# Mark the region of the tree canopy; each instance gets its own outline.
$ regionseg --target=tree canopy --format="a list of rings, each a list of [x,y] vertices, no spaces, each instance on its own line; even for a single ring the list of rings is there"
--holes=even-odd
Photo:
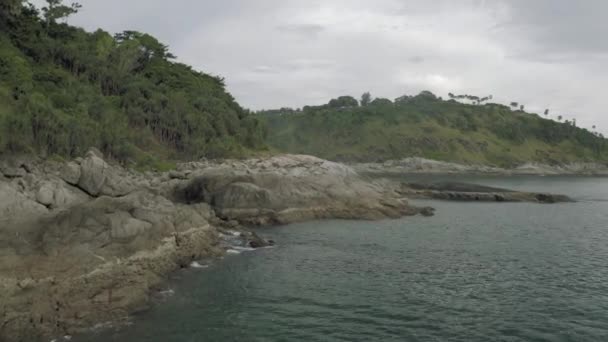
[[[264,148],[266,131],[264,125],[246,110],[242,108],[226,90],[223,78],[196,71],[187,65],[176,62],[168,47],[150,35],[135,31],[125,31],[113,36],[101,30],[88,32],[59,21],[80,9],[78,4],[65,5],[59,0],[49,0],[42,12],[18,0],[2,0],[0,6],[0,56],[0,152],[18,153],[29,152],[67,156],[79,155],[89,147],[95,146],[120,161],[146,159],[154,153],[174,158],[222,157],[243,155],[246,151]]]
[[[277,149],[285,152],[311,154],[338,161],[381,161],[415,156],[450,161],[511,166],[531,161],[558,163],[578,161],[595,161],[608,162],[608,142],[599,134],[577,127],[574,120],[563,123],[547,119],[538,115],[524,112],[519,103],[512,107],[521,110],[513,111],[509,106],[493,103],[464,103],[456,101],[457,95],[453,95],[445,102],[427,90],[415,96],[403,95],[392,101],[378,97],[366,106],[339,107],[325,106],[308,107],[304,112],[286,111],[260,112],[269,125],[269,144]]]

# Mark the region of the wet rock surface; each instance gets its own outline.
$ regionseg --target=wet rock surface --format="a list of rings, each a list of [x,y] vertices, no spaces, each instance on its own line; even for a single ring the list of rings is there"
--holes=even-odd
[[[432,199],[459,201],[509,202],[528,202],[549,203],[572,202],[574,201],[566,195],[516,191],[467,183],[447,182],[440,182],[436,183],[401,183],[397,190],[400,194],[409,198]]]

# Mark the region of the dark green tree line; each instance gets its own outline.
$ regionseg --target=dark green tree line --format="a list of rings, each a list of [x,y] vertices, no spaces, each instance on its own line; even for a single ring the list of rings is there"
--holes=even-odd
[[[80,8],[78,4],[65,5],[59,0],[47,0],[48,4],[39,12],[36,8],[17,0],[2,0],[0,6],[0,83],[0,152],[38,152],[71,156],[78,155],[91,146],[96,146],[115,158],[124,161],[132,159],[143,153],[162,151],[171,156],[183,158],[238,156],[249,150],[264,148],[266,129],[252,114],[242,108],[226,90],[223,78],[200,72],[175,61],[167,46],[148,34],[132,31],[125,31],[113,36],[101,30],[88,32],[61,22]]]

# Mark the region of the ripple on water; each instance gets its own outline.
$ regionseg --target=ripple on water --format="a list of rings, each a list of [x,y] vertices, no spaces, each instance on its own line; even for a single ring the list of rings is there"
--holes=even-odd
[[[428,203],[438,209],[435,218],[416,217],[378,222],[325,221],[259,230],[260,235],[270,234],[282,245],[225,259],[206,270],[193,273],[170,285],[176,294],[136,319],[134,325],[122,331],[84,337],[78,341],[339,341],[600,341],[608,341],[608,233],[607,224],[608,202],[588,200],[579,203],[563,205]],[[608,182],[601,179],[543,177],[519,180],[483,178],[483,184],[509,188],[509,182],[536,189],[570,194],[578,198],[607,198]],[[237,254],[245,250],[230,248]]]

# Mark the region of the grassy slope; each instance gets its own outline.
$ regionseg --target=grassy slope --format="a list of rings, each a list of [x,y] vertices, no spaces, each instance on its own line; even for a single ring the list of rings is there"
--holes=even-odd
[[[606,161],[608,157],[608,147],[606,141],[585,130],[518,111],[513,111],[501,105],[470,105],[418,96],[397,104],[383,104],[364,107],[338,108],[318,107],[295,113],[261,113],[269,127],[269,144],[280,151],[310,154],[333,160],[346,161],[378,161],[415,156],[448,161],[505,166],[510,166],[529,161],[553,163],[565,163],[577,161]]]

